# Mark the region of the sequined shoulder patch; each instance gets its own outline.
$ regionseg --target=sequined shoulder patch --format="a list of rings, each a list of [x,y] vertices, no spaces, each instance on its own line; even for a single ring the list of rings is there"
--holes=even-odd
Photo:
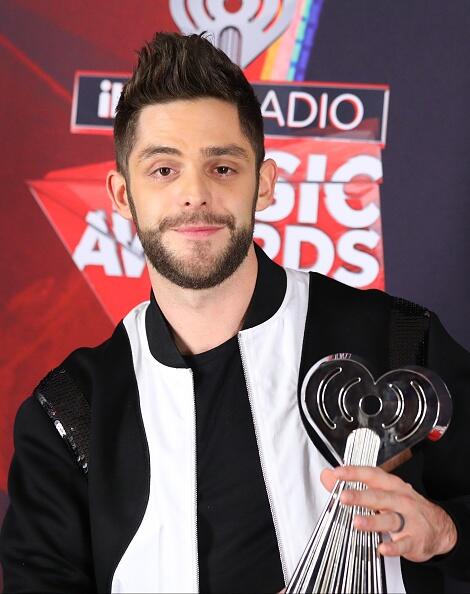
[[[88,473],[88,452],[91,416],[89,403],[77,385],[64,368],[58,367],[51,371],[40,383],[35,390],[34,394],[53,423],[60,435],[64,439],[84,474]]]

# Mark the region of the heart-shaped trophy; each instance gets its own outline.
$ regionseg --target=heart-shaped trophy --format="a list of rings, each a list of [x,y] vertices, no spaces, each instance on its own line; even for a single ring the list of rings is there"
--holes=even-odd
[[[427,437],[434,441],[442,437],[449,424],[452,412],[452,400],[445,383],[432,371],[418,366],[407,366],[388,372],[376,381],[361,358],[342,353],[329,356],[316,363],[307,374],[301,387],[301,406],[307,422],[341,465],[379,466],[397,456]],[[310,593],[387,593],[383,559],[376,551],[382,539],[382,533],[357,531],[353,526],[353,515],[371,515],[376,512],[359,507],[343,505],[338,499],[344,489],[366,489],[364,484],[338,481],[334,488],[286,590],[286,594],[301,592]]]

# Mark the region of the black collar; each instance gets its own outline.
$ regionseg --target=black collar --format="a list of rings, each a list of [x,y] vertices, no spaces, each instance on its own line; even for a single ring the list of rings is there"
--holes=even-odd
[[[270,259],[255,242],[255,250],[258,261],[258,272],[255,287],[245,318],[243,330],[259,325],[269,319],[279,308],[284,298],[287,285],[287,279],[285,270]],[[171,367],[186,368],[187,364],[175,345],[169,325],[164,316],[152,291],[151,290],[150,303],[146,313],[146,330],[149,347],[153,357],[163,364]]]

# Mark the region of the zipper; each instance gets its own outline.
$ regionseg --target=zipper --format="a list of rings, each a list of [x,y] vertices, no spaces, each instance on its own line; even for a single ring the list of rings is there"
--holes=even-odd
[[[260,439],[258,426],[253,406],[251,390],[251,385],[248,376],[245,356],[242,344],[242,337],[241,333],[238,333],[238,341],[243,373],[247,390],[248,398],[254,427],[255,437],[257,445],[262,473],[265,485],[271,514],[280,555],[281,566],[285,585],[287,585],[287,572],[284,551],[278,523],[272,499],[272,494],[267,475],[262,448],[260,446]]]
[[[198,557],[197,514],[197,445],[196,422],[196,405],[193,370],[189,368],[191,379],[193,402],[193,420],[194,442],[194,491],[193,495],[194,511],[194,549],[195,565],[196,577],[195,592],[199,593],[199,568]]]

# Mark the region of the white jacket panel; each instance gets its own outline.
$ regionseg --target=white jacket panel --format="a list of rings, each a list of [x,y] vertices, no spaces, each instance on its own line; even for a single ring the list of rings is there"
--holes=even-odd
[[[310,440],[303,426],[298,407],[297,390],[302,344],[308,304],[308,275],[288,270],[288,279],[285,299],[276,314],[264,323],[240,333],[240,344],[254,420],[264,477],[271,505],[286,581],[292,575],[328,495],[319,480],[320,470],[329,465]]]
[[[144,303],[130,312],[124,321],[130,340],[140,400],[141,409],[150,456],[150,487],[149,500],[142,522],[117,567],[112,581],[112,591],[117,593],[132,592],[152,593],[159,592],[198,592],[196,513],[196,488],[195,411],[192,374],[191,370],[164,366],[151,355],[146,338],[145,323],[145,314],[148,304]]]

